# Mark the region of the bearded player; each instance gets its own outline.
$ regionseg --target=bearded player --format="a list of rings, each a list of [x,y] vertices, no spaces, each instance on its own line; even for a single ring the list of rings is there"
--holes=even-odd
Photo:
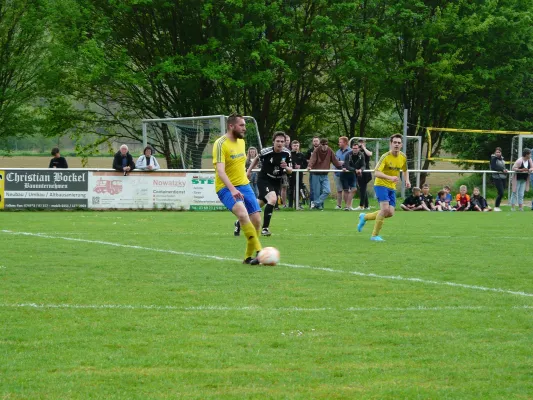
[[[215,184],[217,194],[221,202],[238,218],[241,228],[246,236],[247,244],[243,264],[259,265],[258,259],[252,255],[262,249],[258,236],[261,223],[260,207],[246,175],[245,165],[246,157],[244,136],[246,131],[245,119],[240,115],[232,114],[227,119],[227,133],[215,141],[213,149],[213,162],[216,171]]]

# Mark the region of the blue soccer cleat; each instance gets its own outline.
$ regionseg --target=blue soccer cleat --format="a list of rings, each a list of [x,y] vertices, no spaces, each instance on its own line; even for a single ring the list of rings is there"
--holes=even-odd
[[[377,242],[386,241],[383,239],[379,236],[373,236],[369,239],[372,241],[379,241]]]
[[[361,232],[363,228],[366,223],[366,220],[364,219],[365,215],[365,213],[360,213],[359,218],[359,222],[357,228],[358,232]]]

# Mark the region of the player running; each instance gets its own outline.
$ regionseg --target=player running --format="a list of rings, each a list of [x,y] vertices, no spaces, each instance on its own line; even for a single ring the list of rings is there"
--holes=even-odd
[[[359,216],[359,222],[357,228],[360,233],[368,220],[376,220],[371,238],[372,241],[385,241],[379,235],[385,219],[394,216],[396,201],[396,185],[400,180],[400,171],[403,171],[403,177],[406,188],[411,188],[407,166],[407,159],[405,154],[399,150],[402,148],[402,136],[398,134],[390,136],[390,151],[382,155],[375,168],[375,176],[374,189],[380,205],[380,210],[369,214],[361,213]]]
[[[216,171],[215,180],[216,191],[220,200],[237,218],[246,236],[247,244],[243,264],[259,265],[258,257],[253,257],[254,252],[259,252],[262,248],[258,236],[261,222],[259,205],[245,172],[246,157],[244,136],[246,129],[244,118],[240,115],[233,114],[228,117],[226,134],[215,141],[213,149],[213,162]]]
[[[263,224],[261,235],[266,236],[272,235],[269,228],[273,212],[280,192],[282,176],[285,171],[288,175],[292,173],[291,158],[291,153],[285,146],[285,132],[277,131],[273,136],[273,146],[262,149],[260,153],[251,163],[247,171],[248,178],[253,170],[260,160],[261,168],[258,174],[257,184],[259,192],[259,203],[261,207],[266,204],[265,208]],[[238,237],[240,230],[240,221],[235,222],[235,229],[234,234]]]

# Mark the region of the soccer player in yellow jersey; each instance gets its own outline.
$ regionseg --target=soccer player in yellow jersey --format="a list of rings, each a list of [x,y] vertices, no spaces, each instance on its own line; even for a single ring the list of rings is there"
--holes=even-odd
[[[382,155],[375,168],[375,176],[374,189],[380,205],[380,210],[373,213],[361,213],[359,217],[358,231],[360,232],[368,220],[376,220],[371,238],[372,241],[385,241],[378,235],[381,229],[385,218],[393,217],[396,203],[396,185],[400,180],[400,171],[403,171],[403,177],[407,189],[411,187],[407,166],[407,159],[404,153],[400,151],[402,147],[402,137],[399,133],[390,137],[390,151]]]
[[[259,252],[262,248],[258,237],[261,221],[259,204],[247,178],[245,166],[246,156],[244,137],[246,130],[244,118],[240,115],[233,114],[228,117],[226,134],[215,141],[213,151],[213,162],[216,170],[215,185],[217,194],[222,203],[237,217],[247,240],[247,246],[243,263],[254,265],[260,264],[257,258],[253,256],[255,252]]]

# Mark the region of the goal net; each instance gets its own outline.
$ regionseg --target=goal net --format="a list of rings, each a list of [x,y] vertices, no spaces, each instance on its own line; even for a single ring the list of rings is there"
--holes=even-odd
[[[160,119],[151,119],[143,120],[143,146],[150,145],[156,153],[167,161],[167,169],[213,169],[212,152],[214,142],[226,132],[226,116],[222,115],[214,116],[183,117]],[[246,128],[245,140],[247,148],[254,147],[261,150],[261,143],[257,123],[253,117],[245,116]]]

